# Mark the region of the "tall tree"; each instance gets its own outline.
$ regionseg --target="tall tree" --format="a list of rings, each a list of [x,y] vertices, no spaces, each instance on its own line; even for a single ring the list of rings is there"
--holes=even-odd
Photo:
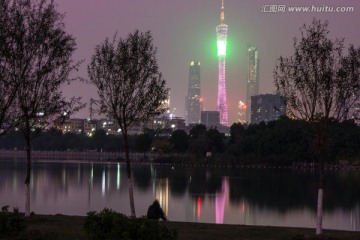
[[[324,22],[314,19],[311,26],[303,25],[301,28],[301,37],[294,39],[294,48],[295,52],[293,56],[288,58],[280,57],[274,71],[274,79],[278,94],[285,97],[287,109],[292,116],[310,122],[314,128],[316,142],[317,156],[319,164],[319,176],[316,235],[322,234],[322,215],[324,176],[324,154],[329,135],[332,120],[335,119],[341,121],[347,118],[355,103],[359,100],[360,92],[360,48],[355,49],[352,45],[348,48],[347,55],[343,54],[344,46],[344,40],[332,40],[328,38],[328,22]]]
[[[159,69],[156,58],[157,49],[152,44],[153,39],[149,31],[145,32],[140,32],[137,30],[126,37],[117,39],[116,34],[112,41],[108,39],[96,46],[95,53],[88,67],[88,72],[91,84],[96,86],[99,97],[99,103],[101,112],[116,120],[120,127],[124,141],[125,147],[127,171],[129,186],[129,195],[130,199],[131,215],[135,217],[135,210],[129,153],[128,131],[132,127],[147,121],[152,117],[161,113],[164,109],[161,108],[162,102],[167,98],[168,90],[165,86],[165,82]]]
[[[0,0],[0,24],[6,35],[1,38],[2,63],[1,67],[7,81],[12,81],[18,84],[13,107],[17,113],[16,116],[19,121],[18,125],[20,130],[26,141],[27,161],[27,165],[25,182],[27,191],[27,202],[25,208],[25,213],[28,217],[30,213],[30,204],[29,197],[30,193],[31,151],[31,142],[36,128],[43,128],[62,116],[65,112],[69,113],[77,110],[81,107],[79,98],[74,98],[67,100],[63,97],[60,88],[64,83],[69,83],[75,79],[70,79],[69,75],[72,70],[76,69],[79,63],[73,64],[71,57],[76,45],[72,36],[67,34],[64,30],[63,15],[56,11],[54,1],[40,0],[36,1],[26,0]]]
[[[15,75],[19,74],[16,72],[12,62],[9,62],[9,60],[12,56],[12,52],[10,50],[7,43],[11,40],[9,34],[11,30],[8,25],[9,21],[9,16],[5,13],[8,9],[8,3],[2,0],[0,2],[0,64],[0,135],[4,134],[10,129],[18,122],[18,118],[16,109],[14,106],[15,99],[20,83]]]

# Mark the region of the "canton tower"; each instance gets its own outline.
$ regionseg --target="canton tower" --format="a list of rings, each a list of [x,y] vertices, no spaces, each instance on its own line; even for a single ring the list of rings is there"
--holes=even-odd
[[[217,109],[220,113],[220,123],[225,126],[228,126],[228,110],[227,106],[226,83],[226,72],[225,68],[227,36],[228,26],[224,22],[224,0],[222,0],[220,23],[216,28],[217,40],[217,44],[218,66],[218,86],[217,105]]]

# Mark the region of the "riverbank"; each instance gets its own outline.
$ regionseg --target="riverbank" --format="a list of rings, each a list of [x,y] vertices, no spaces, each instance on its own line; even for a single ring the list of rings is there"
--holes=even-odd
[[[256,163],[229,163],[221,161],[214,161],[207,158],[197,159],[190,155],[179,155],[175,154],[171,155],[165,155],[161,157],[155,153],[147,153],[145,159],[143,153],[129,153],[133,166],[146,165],[152,165],[176,167],[209,167],[220,168],[271,169],[313,170],[314,172],[318,167],[316,163],[312,162],[295,162],[289,165]],[[125,164],[125,152],[120,152],[74,151],[32,151],[33,161],[60,162],[65,162],[108,163],[116,163]],[[26,160],[26,152],[22,150],[0,150],[0,159],[18,159]],[[323,168],[327,171],[335,171],[360,170],[360,165],[353,166],[348,164],[341,163],[339,164],[325,164]]]
[[[199,223],[169,222],[164,222],[167,226],[177,231],[178,235],[178,240],[233,240],[237,239],[246,240],[301,240],[305,239],[348,240],[356,240],[360,239],[360,232],[339,231],[331,230],[325,230],[322,238],[315,238],[314,234],[316,230],[305,228],[269,227],[257,226],[231,225],[222,225]],[[29,239],[43,239],[56,240],[69,239],[88,240],[83,228],[85,217],[79,216],[49,215],[36,215],[27,221],[28,226],[26,233]],[[3,239],[14,239],[14,236]]]

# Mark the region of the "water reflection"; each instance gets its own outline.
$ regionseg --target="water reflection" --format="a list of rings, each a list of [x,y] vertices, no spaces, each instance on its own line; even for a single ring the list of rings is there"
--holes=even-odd
[[[216,204],[215,202],[216,208],[216,223],[218,224],[222,224],[224,220],[224,216],[225,206],[228,195],[228,183],[226,178],[223,178],[221,191],[217,192],[216,195]]]
[[[166,214],[170,220],[180,221],[259,225],[313,227],[315,223],[316,187],[316,175],[312,172],[306,172],[286,170],[229,169],[225,168],[214,169],[169,167],[146,165],[146,166],[133,166],[135,204],[139,216],[146,214],[147,208],[155,198],[159,200]],[[34,162],[31,180],[31,210],[37,213],[54,214],[59,213],[71,215],[83,215],[92,210],[100,210],[106,207],[130,215],[126,170],[120,163],[62,162]],[[360,191],[357,187],[360,183],[360,172],[331,172],[325,176],[324,228],[351,230],[360,230]],[[25,174],[25,163],[21,160],[0,160],[0,206],[8,205],[19,208],[23,212],[25,200],[25,187],[23,183]]]

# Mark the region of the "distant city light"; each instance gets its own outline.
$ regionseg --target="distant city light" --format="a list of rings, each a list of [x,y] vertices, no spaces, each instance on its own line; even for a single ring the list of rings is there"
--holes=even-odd
[[[238,104],[239,109],[246,110],[247,108],[247,106],[244,102],[240,101],[239,102],[239,106]]]

